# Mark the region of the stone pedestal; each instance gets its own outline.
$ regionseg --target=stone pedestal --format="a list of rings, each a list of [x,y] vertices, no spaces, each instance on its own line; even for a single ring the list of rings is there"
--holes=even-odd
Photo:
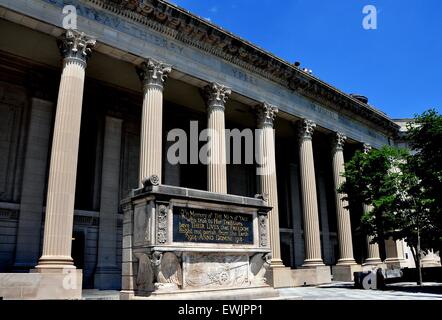
[[[67,272],[59,270],[44,269],[39,272],[23,273],[0,273],[0,296],[5,300],[53,300],[57,299],[70,300],[76,300],[81,299],[82,287],[82,271],[77,269],[64,270]]]
[[[277,296],[276,291],[268,285],[265,276],[270,264],[270,250],[268,238],[267,214],[270,209],[263,200],[236,196],[224,195],[197,190],[151,184],[142,189],[136,190],[131,197],[123,201],[125,215],[123,229],[124,234],[123,243],[122,289],[121,299],[204,299],[209,296],[214,297],[218,294],[225,299],[233,299],[237,297],[257,298]]]
[[[356,264],[352,264],[344,265],[344,264],[332,266],[333,281],[339,281],[350,282],[354,281],[354,275],[353,277],[354,272],[360,272],[363,270],[361,265],[359,265],[355,263]]]
[[[331,275],[329,266],[318,266],[314,267],[303,268],[291,270],[292,276],[293,286],[297,287],[302,286],[313,286],[323,284],[331,283]]]

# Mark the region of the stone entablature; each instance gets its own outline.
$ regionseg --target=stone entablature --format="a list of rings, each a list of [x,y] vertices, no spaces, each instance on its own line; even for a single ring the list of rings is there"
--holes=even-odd
[[[128,15],[123,14],[120,7],[98,0],[79,1],[73,1],[77,9],[79,30],[95,37],[100,45],[97,51],[113,55],[124,61],[132,62],[151,57],[173,65],[177,76],[182,73],[207,82],[217,82],[229,86],[235,93],[256,101],[265,101],[278,106],[281,112],[299,118],[306,118],[315,121],[318,126],[334,131],[340,130],[350,139],[367,142],[377,148],[389,143],[389,139],[395,135],[396,129],[386,128],[367,116],[358,115],[346,107],[345,102],[339,101],[338,96],[331,93],[319,100],[318,95],[310,97],[306,91],[294,91],[273,77],[269,77],[261,71],[240,60],[237,55],[232,55],[231,58],[220,56],[212,46],[196,44],[182,39],[184,33],[176,31],[171,33],[171,29],[152,19],[127,10]],[[18,0],[4,5],[6,9],[11,10],[35,19],[41,19],[43,10],[45,15],[45,23],[52,26],[56,29],[61,27],[61,10],[65,4],[63,0],[36,0],[30,8],[24,0]],[[371,110],[376,111],[344,94],[347,100],[359,104],[356,108],[362,112]],[[380,121],[389,126],[392,122],[381,113],[372,113],[380,116]],[[313,83],[319,83],[319,80],[300,71],[302,76],[311,77]],[[45,33],[45,29],[40,29],[37,24],[37,29]],[[324,83],[324,87],[331,88]]]
[[[102,9],[108,10],[142,24],[146,25],[155,30],[188,44],[232,62],[248,70],[259,74],[288,88],[337,110],[346,109],[371,121],[391,132],[396,133],[398,126],[384,115],[378,111],[311,75],[242,39],[203,19],[170,3],[160,0],[87,0]]]
[[[220,194],[197,190],[161,185],[153,185],[147,180],[145,187],[135,190],[131,196],[122,202],[124,213],[123,238],[123,279],[122,298],[132,298],[182,293],[199,291],[203,292],[208,289],[218,290],[238,289],[267,288],[265,273],[271,257],[268,236],[268,212],[271,208],[262,199]]]

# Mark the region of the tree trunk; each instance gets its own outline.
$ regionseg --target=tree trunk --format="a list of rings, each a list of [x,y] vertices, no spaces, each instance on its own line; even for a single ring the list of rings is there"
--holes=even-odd
[[[422,277],[421,262],[420,264],[421,258],[421,250],[420,239],[420,235],[418,232],[417,248],[416,257],[417,263],[416,268],[417,266],[418,276],[418,280],[417,284],[420,286],[422,286],[423,280],[422,282]]]

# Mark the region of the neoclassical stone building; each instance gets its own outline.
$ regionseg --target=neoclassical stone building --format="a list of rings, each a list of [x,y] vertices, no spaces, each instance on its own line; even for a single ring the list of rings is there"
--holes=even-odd
[[[272,257],[267,280],[277,287],[311,284],[351,278],[351,272],[365,265],[393,264],[400,265],[406,261],[402,243],[390,241],[383,247],[370,243],[357,227],[363,204],[350,203],[351,215],[335,189],[341,182],[343,165],[356,151],[395,144],[399,126],[361,97],[347,94],[248,42],[166,1],[156,0],[0,0],[0,272],[54,272],[68,268],[81,270],[83,288],[120,289],[122,273],[131,257],[122,257],[123,216],[120,201],[142,184],[142,180],[156,174],[161,184],[249,197],[264,193],[272,209],[269,215],[269,232]],[[179,127],[190,134],[189,121],[197,121],[200,129],[264,128],[262,155],[271,160],[272,170],[257,177],[254,164],[169,164],[166,155],[170,142],[165,139],[169,130]],[[78,18],[76,30],[65,31],[62,27],[64,5],[76,6]],[[226,140],[211,141],[216,157],[226,157]]]

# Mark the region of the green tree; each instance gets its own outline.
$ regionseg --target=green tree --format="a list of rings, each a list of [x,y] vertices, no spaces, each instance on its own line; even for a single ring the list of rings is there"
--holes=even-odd
[[[442,252],[442,117],[435,109],[431,109],[420,115],[415,117],[414,121],[408,124],[407,128],[408,132],[407,137],[408,142],[412,150],[412,154],[408,158],[410,169],[418,178],[421,189],[422,202],[424,209],[428,211],[431,225],[433,238],[431,239],[433,248]]]
[[[423,209],[423,204],[421,200],[421,190],[417,176],[411,170],[408,162],[409,154],[407,150],[387,147],[377,150],[373,150],[367,153],[357,152],[353,158],[345,164],[345,172],[346,182],[339,188],[339,192],[346,194],[346,198],[370,205],[372,209],[368,212],[364,212],[361,221],[361,227],[368,235],[372,236],[374,242],[382,243],[391,237],[395,240],[404,239],[412,250],[413,256],[419,271],[419,285],[422,281],[420,267],[420,249],[429,249],[428,245],[427,230],[429,224],[428,211]]]

